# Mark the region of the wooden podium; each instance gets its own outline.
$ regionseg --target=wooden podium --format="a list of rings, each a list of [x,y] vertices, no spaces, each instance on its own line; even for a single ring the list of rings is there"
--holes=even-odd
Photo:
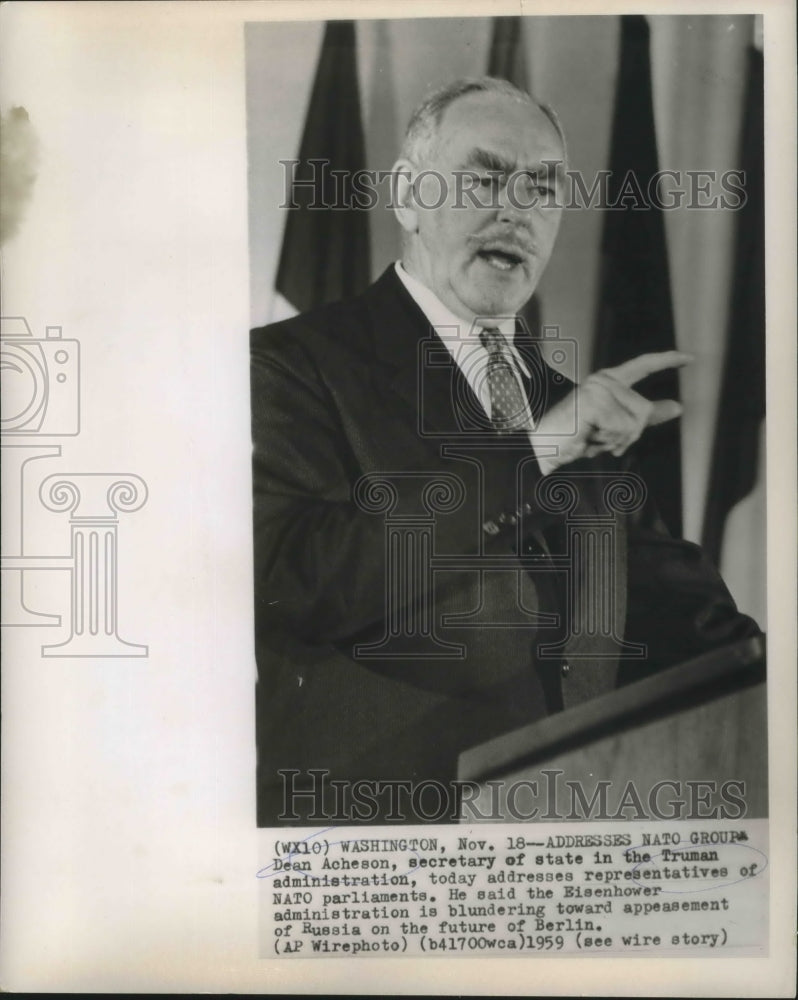
[[[757,637],[737,642],[486,742],[459,755],[458,779],[479,784],[479,796],[463,807],[462,822],[541,820],[635,819],[634,792],[648,811],[650,795],[666,818],[699,819],[725,809],[726,818],[766,818],[768,809],[767,753],[767,719],[764,637]],[[603,781],[607,805],[604,817],[575,804],[569,782],[578,783],[588,801]],[[631,781],[630,806],[624,814],[613,815]],[[684,802],[682,815],[670,815],[669,800]],[[740,799],[746,806],[741,816]]]

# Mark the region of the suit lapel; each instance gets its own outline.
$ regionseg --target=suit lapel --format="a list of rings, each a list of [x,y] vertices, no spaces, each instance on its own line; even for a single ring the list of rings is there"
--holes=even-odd
[[[479,401],[432,326],[396,274],[394,265],[390,265],[366,295],[373,333],[373,350],[379,364],[377,376],[383,387],[400,398],[420,416],[419,429],[463,434],[463,426],[455,417],[456,412],[477,415],[474,428],[485,431],[478,417],[487,418]],[[552,370],[544,361],[537,340],[519,323],[514,342],[531,375],[525,382],[533,417],[537,421],[549,407],[560,401],[574,387],[572,382]]]
[[[403,401],[414,413],[419,434],[460,436],[464,430],[457,411],[484,415],[481,405],[445,346],[423,312],[404,287],[391,265],[368,292],[368,305],[374,337],[373,348],[378,364],[375,374],[380,386]]]
[[[377,362],[372,375],[381,394],[397,399],[402,407],[412,411],[419,438],[430,432],[429,442],[437,451],[442,436],[457,439],[465,431],[459,418],[457,400],[466,401],[472,412],[484,412],[462,373],[421,310],[402,284],[392,264],[366,294],[373,335],[373,353]],[[586,658],[584,638],[571,637],[563,651],[566,659],[573,656],[571,672],[563,690],[564,704],[568,707],[614,687],[617,664],[611,640],[598,658]],[[562,400],[573,388],[573,383],[550,368],[543,359],[537,339],[530,336],[521,325],[514,342],[531,375],[526,382],[533,417],[537,421],[549,407]],[[622,556],[617,563],[615,606],[616,634],[622,634],[625,611],[625,561]],[[597,510],[596,498],[589,488],[585,492],[582,480],[580,514]],[[554,551],[563,551],[564,537],[558,537]]]

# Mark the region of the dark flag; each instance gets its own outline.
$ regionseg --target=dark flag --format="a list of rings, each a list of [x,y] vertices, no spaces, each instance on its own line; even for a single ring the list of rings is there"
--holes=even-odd
[[[369,107],[369,117],[366,128],[368,159],[369,167],[378,170],[385,168],[385,151],[395,149],[397,136],[400,127],[397,122],[397,100],[395,92],[394,60],[388,21],[378,19],[374,23],[374,39]],[[401,241],[394,213],[386,209],[381,199],[380,206],[370,213],[371,227],[372,278],[377,278],[389,261],[394,261],[401,258]],[[385,191],[381,185],[380,192]]]
[[[741,165],[745,173],[746,202],[738,211],[730,316],[704,522],[702,542],[710,557],[719,565],[726,519],[733,507],[753,490],[757,478],[761,424],[765,414],[765,287],[763,58],[761,52],[752,47],[749,53],[748,81],[743,121]]]
[[[488,75],[506,80],[522,90],[529,93],[529,84],[523,40],[523,18],[519,16],[493,17],[493,33],[488,62]],[[538,296],[533,296],[520,312],[523,317],[532,336],[538,336],[541,320]]]
[[[644,15],[621,16],[620,62],[617,82],[610,155],[609,204],[620,206],[606,211],[601,252],[600,293],[594,352],[594,368],[610,367],[641,354],[676,349],[664,217],[659,206],[648,207],[649,180],[658,172],[658,155],[653,110],[648,21]],[[680,422],[676,420],[646,430],[635,450],[641,472],[671,534],[682,536],[682,490]],[[677,371],[670,370],[650,376],[634,388],[650,399],[680,399]]]
[[[354,203],[353,175],[365,168],[365,153],[356,62],[356,27],[352,21],[329,21],[326,25],[316,74],[312,90],[289,204],[300,206],[289,209],[276,281],[275,319],[362,291],[370,282],[368,213]]]
[[[528,92],[529,88],[525,56],[523,45],[523,32],[522,17],[518,16],[493,17],[493,33],[489,57],[488,75],[508,80],[520,89]]]

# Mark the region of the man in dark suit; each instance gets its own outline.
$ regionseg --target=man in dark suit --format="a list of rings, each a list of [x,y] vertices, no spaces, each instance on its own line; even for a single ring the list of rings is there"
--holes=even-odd
[[[428,99],[411,120],[402,156],[394,168],[396,213],[403,232],[403,255],[362,295],[259,330],[252,337],[255,568],[258,681],[258,824],[451,820],[456,816],[413,794],[421,782],[451,788],[460,752],[496,735],[613,689],[618,683],[759,631],[736,608],[724,585],[697,547],[666,535],[627,451],[647,426],[679,416],[677,402],[645,400],[632,386],[647,374],[690,361],[677,352],[645,356],[591,376],[578,387],[543,362],[538,343],[515,318],[536,287],[554,246],[561,215],[556,196],[566,150],[555,114],[505,82],[459,81]]]

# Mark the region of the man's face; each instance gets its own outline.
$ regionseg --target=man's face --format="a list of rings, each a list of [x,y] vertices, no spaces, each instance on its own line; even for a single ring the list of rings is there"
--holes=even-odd
[[[529,300],[550,258],[561,220],[561,208],[556,206],[557,163],[564,167],[564,146],[553,124],[539,108],[495,92],[476,92],[457,99],[444,112],[429,161],[420,167],[441,176],[429,175],[416,184],[417,227],[406,246],[404,264],[456,314],[463,317],[513,315]]]

